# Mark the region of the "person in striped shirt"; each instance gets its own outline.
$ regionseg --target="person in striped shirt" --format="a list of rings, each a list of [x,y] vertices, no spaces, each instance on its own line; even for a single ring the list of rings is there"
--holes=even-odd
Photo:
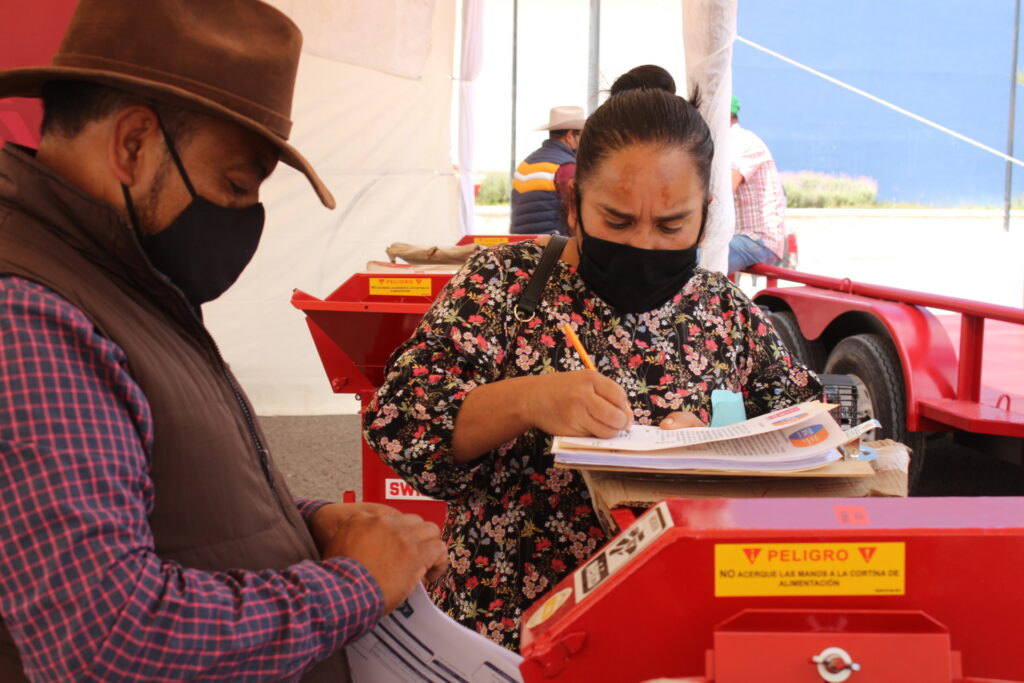
[[[773,156],[764,141],[751,131],[740,126],[738,115],[741,106],[735,94],[732,99],[730,137],[732,157],[732,172],[736,222],[735,233],[730,241],[728,263],[729,275],[758,263],[773,264],[783,257],[786,238],[785,219],[786,197]]]
[[[585,119],[583,108],[575,106],[559,106],[551,109],[548,124],[541,126],[536,130],[549,130],[549,137],[542,145],[519,164],[513,177],[511,197],[511,232],[517,234],[548,234],[553,233],[568,234],[564,202],[569,192],[569,181],[574,177],[576,152]]]

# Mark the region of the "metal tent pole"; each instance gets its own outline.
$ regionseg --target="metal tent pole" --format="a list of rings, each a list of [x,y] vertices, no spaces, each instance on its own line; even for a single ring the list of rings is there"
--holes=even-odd
[[[589,39],[588,80],[588,115],[597,108],[598,100],[599,67],[600,57],[600,0],[590,0]]]
[[[1016,0],[1014,20],[1012,58],[1010,78],[1009,117],[1008,128],[1007,155],[1013,156],[1015,119],[1015,99],[1017,84],[1018,62],[1018,47],[1021,1]],[[1012,163],[1007,160],[1005,174],[1004,215],[1004,229],[1009,231],[1010,216],[1012,197]]]
[[[517,114],[517,56],[518,24],[518,0],[513,0],[513,16],[512,25],[513,29],[512,48],[512,67],[511,90],[511,137],[510,170],[509,180],[510,185],[515,174],[516,164],[516,136]]]

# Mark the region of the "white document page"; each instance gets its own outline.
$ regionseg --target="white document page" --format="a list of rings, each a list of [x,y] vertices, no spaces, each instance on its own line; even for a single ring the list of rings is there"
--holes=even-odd
[[[847,437],[831,415],[823,411],[816,415],[778,426],[775,431],[757,433],[743,437],[647,451],[618,449],[618,439],[589,439],[591,447],[565,446],[563,437],[555,437],[552,447],[556,462],[562,465],[612,467],[634,470],[694,470],[713,469],[727,471],[795,471],[817,467],[839,459],[842,455],[835,449],[847,441]],[[630,432],[640,432],[639,437],[654,430],[666,432],[653,427],[637,427]],[[684,428],[674,432],[689,431]]]
[[[818,402],[809,402],[782,409],[735,424],[719,427],[697,427],[669,430],[663,430],[655,426],[635,426],[611,439],[602,439],[594,437],[558,437],[560,448],[587,450],[591,449],[629,451],[653,451],[742,438],[775,432],[785,427],[825,413],[835,406]]]
[[[346,651],[354,683],[421,683],[425,681],[443,683],[522,683],[519,667],[522,657],[454,621],[435,606],[422,586],[417,586],[407,601],[381,620],[375,628],[348,646]]]

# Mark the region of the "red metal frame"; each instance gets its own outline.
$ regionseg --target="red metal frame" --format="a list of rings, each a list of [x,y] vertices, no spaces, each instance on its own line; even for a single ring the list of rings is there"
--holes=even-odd
[[[291,304],[306,313],[308,326],[334,393],[355,393],[361,402],[361,412],[365,410],[377,389],[383,382],[385,365],[392,352],[412,334],[423,315],[452,275],[445,273],[357,273],[322,300],[299,290],[293,292]],[[417,496],[362,438],[361,463],[363,500],[391,505],[403,511],[417,514],[440,525],[445,521],[446,503]],[[429,295],[400,294],[388,295],[370,293],[373,277],[395,284],[410,282],[417,286],[411,289],[426,289],[429,282]]]
[[[841,316],[854,312],[869,314],[885,327],[899,353],[904,373],[907,402],[907,427],[912,431],[929,431],[953,428],[976,433],[1024,438],[1024,414],[980,403],[985,320],[992,320],[1024,326],[1024,310],[962,299],[803,273],[765,265],[751,267],[750,272],[767,277],[767,287],[755,296],[756,301],[782,300],[792,310],[805,337],[816,340]],[[959,347],[959,358],[941,324],[926,307],[954,312],[962,317]],[[801,283],[805,287],[778,287],[779,280]],[[1024,359],[1003,359],[1019,362]]]
[[[638,681],[661,677],[696,676],[723,683],[820,680],[789,675],[758,676],[758,662],[798,643],[805,648],[806,660],[794,659],[809,676],[814,675],[809,659],[825,645],[849,645],[853,654],[873,657],[872,667],[852,676],[849,682],[901,680],[917,682],[961,680],[953,650],[962,653],[963,668],[971,676],[1024,681],[1024,659],[1014,656],[1014,646],[1024,641],[1024,595],[1015,569],[1024,559],[1024,498],[1008,498],[719,499],[666,501],[675,524],[584,597],[571,575],[556,585],[523,613],[522,672],[527,683],[546,681]],[[726,596],[717,594],[717,576],[728,568],[718,565],[717,546],[739,544],[763,548],[770,544],[836,544],[903,544],[903,563],[872,566],[902,575],[903,591],[830,595],[803,593]],[[733,668],[716,670],[705,654],[722,646],[721,634],[758,634],[744,640],[745,660],[736,648],[727,652]],[[810,629],[796,629],[798,617],[762,620],[741,616],[751,610],[801,616]],[[606,548],[625,553],[628,530],[610,540]],[[741,566],[762,570],[766,555],[747,555]],[[889,678],[879,675],[878,656],[888,657]],[[899,642],[902,650],[883,652],[885,646]],[[937,667],[947,667],[929,678],[922,674]],[[816,614],[846,619],[807,619]],[[916,658],[929,656],[928,667]],[[907,672],[902,680],[889,674]],[[746,672],[734,667],[746,663]]]
[[[961,653],[951,650],[949,629],[921,611],[901,610],[852,610],[748,609],[716,626],[714,634],[713,666],[707,673],[715,683],[746,683],[754,673],[762,680],[784,680],[788,683],[820,683],[822,678],[812,657],[834,649],[837,642],[843,642],[843,651],[857,668],[849,667],[840,655],[831,657],[840,671],[852,676],[849,683],[856,683],[862,676],[873,683],[939,682],[946,683],[962,676]]]
[[[411,336],[422,317],[452,275],[448,273],[403,272],[399,273],[357,273],[347,280],[326,298],[322,300],[296,289],[291,300],[292,305],[306,313],[310,321],[333,341],[334,347],[317,346],[335,391],[342,393],[372,392],[382,384],[386,362],[394,350]],[[415,281],[424,286],[429,282],[429,295],[371,294],[371,282],[376,278],[392,282]]]
[[[306,313],[310,331],[334,393],[356,393],[364,411],[384,379],[384,368],[393,351],[413,334],[420,320],[451,277],[451,273],[425,272],[410,268],[378,273],[356,273],[323,300],[298,290],[293,291],[292,305]],[[363,499],[370,502],[385,503],[443,525],[446,511],[445,503],[418,496],[380,458],[362,439],[362,477]],[[477,243],[490,246],[504,243],[534,239],[536,235],[474,235],[464,237],[458,244]],[[372,283],[381,280],[391,283],[394,293],[373,293]]]

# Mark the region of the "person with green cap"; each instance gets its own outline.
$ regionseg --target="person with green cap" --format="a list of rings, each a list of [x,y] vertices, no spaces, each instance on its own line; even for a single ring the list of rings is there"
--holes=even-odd
[[[730,137],[732,160],[732,173],[736,223],[734,234],[730,241],[727,271],[730,275],[758,263],[773,264],[783,257],[786,238],[785,218],[786,198],[774,159],[766,144],[754,133],[740,126],[739,121],[740,101],[733,94],[731,105],[731,122]]]

